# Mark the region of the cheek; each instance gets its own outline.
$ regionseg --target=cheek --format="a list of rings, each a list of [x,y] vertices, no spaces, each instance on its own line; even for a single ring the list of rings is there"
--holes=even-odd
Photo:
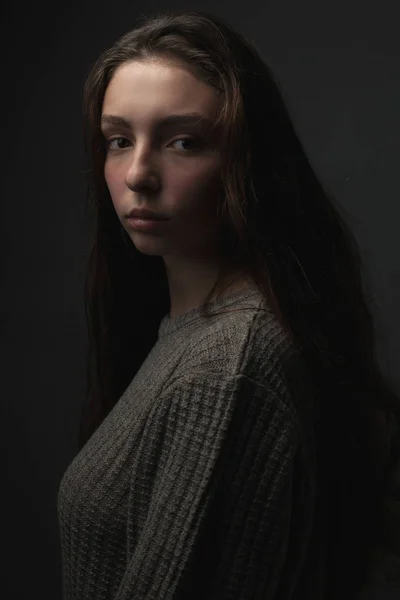
[[[122,202],[124,195],[126,186],[124,180],[122,172],[114,167],[110,168],[110,166],[106,164],[104,170],[104,175],[106,184],[111,197],[112,203],[118,215],[123,207]]]
[[[109,163],[105,165],[104,172],[105,180],[110,192],[112,195],[119,190],[122,189],[124,183],[122,174],[119,170],[115,168],[115,166],[111,167]]]
[[[173,173],[168,179],[168,196],[183,207],[202,209],[207,210],[207,206],[215,203],[214,197],[218,194],[221,188],[220,171],[219,167],[211,166],[200,169],[190,169]]]

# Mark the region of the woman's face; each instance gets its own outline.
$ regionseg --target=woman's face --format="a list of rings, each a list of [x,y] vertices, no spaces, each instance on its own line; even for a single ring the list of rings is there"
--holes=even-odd
[[[107,143],[107,150],[104,170],[105,178],[118,218],[138,250],[142,253],[167,257],[168,255],[202,257],[214,252],[217,233],[216,211],[218,195],[221,191],[220,177],[221,157],[219,134],[217,130],[211,132],[211,124],[219,107],[219,99],[214,89],[196,78],[182,63],[162,60],[147,60],[126,62],[117,69],[106,90],[102,110],[102,131]],[[126,216],[132,208],[148,208],[169,218],[156,231],[144,232],[133,229]],[[173,115],[181,115],[183,120],[166,121]],[[190,113],[199,115],[185,121],[183,117]]]

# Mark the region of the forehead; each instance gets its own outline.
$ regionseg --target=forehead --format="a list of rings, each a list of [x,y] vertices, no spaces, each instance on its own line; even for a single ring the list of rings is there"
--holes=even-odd
[[[120,114],[131,118],[149,119],[161,117],[171,112],[175,113],[183,110],[203,113],[206,117],[214,117],[219,105],[219,99],[215,89],[200,80],[184,65],[177,61],[157,60],[148,60],[142,61],[131,61],[120,66],[115,72],[106,90],[103,102],[103,112]]]

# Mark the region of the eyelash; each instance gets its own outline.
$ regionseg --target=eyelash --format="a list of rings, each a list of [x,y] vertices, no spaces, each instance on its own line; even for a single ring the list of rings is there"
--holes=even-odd
[[[195,145],[195,149],[183,150],[183,152],[192,152],[198,149],[199,144],[198,140],[195,139],[197,138],[189,137],[183,137],[185,138],[180,138],[173,140],[172,144],[173,143],[180,141],[186,141],[193,142]],[[118,137],[107,140],[106,141],[106,147],[109,151],[114,152],[119,152],[124,150],[126,148],[111,148],[110,146],[111,142],[119,140],[123,140],[127,141],[127,138],[121,137]]]

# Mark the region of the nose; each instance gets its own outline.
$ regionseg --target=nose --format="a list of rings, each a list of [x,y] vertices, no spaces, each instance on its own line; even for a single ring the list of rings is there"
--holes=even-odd
[[[128,169],[126,173],[125,182],[128,188],[138,192],[144,189],[156,190],[159,185],[159,174],[154,155],[151,154],[151,150],[147,148],[136,146],[132,153],[132,157]]]

